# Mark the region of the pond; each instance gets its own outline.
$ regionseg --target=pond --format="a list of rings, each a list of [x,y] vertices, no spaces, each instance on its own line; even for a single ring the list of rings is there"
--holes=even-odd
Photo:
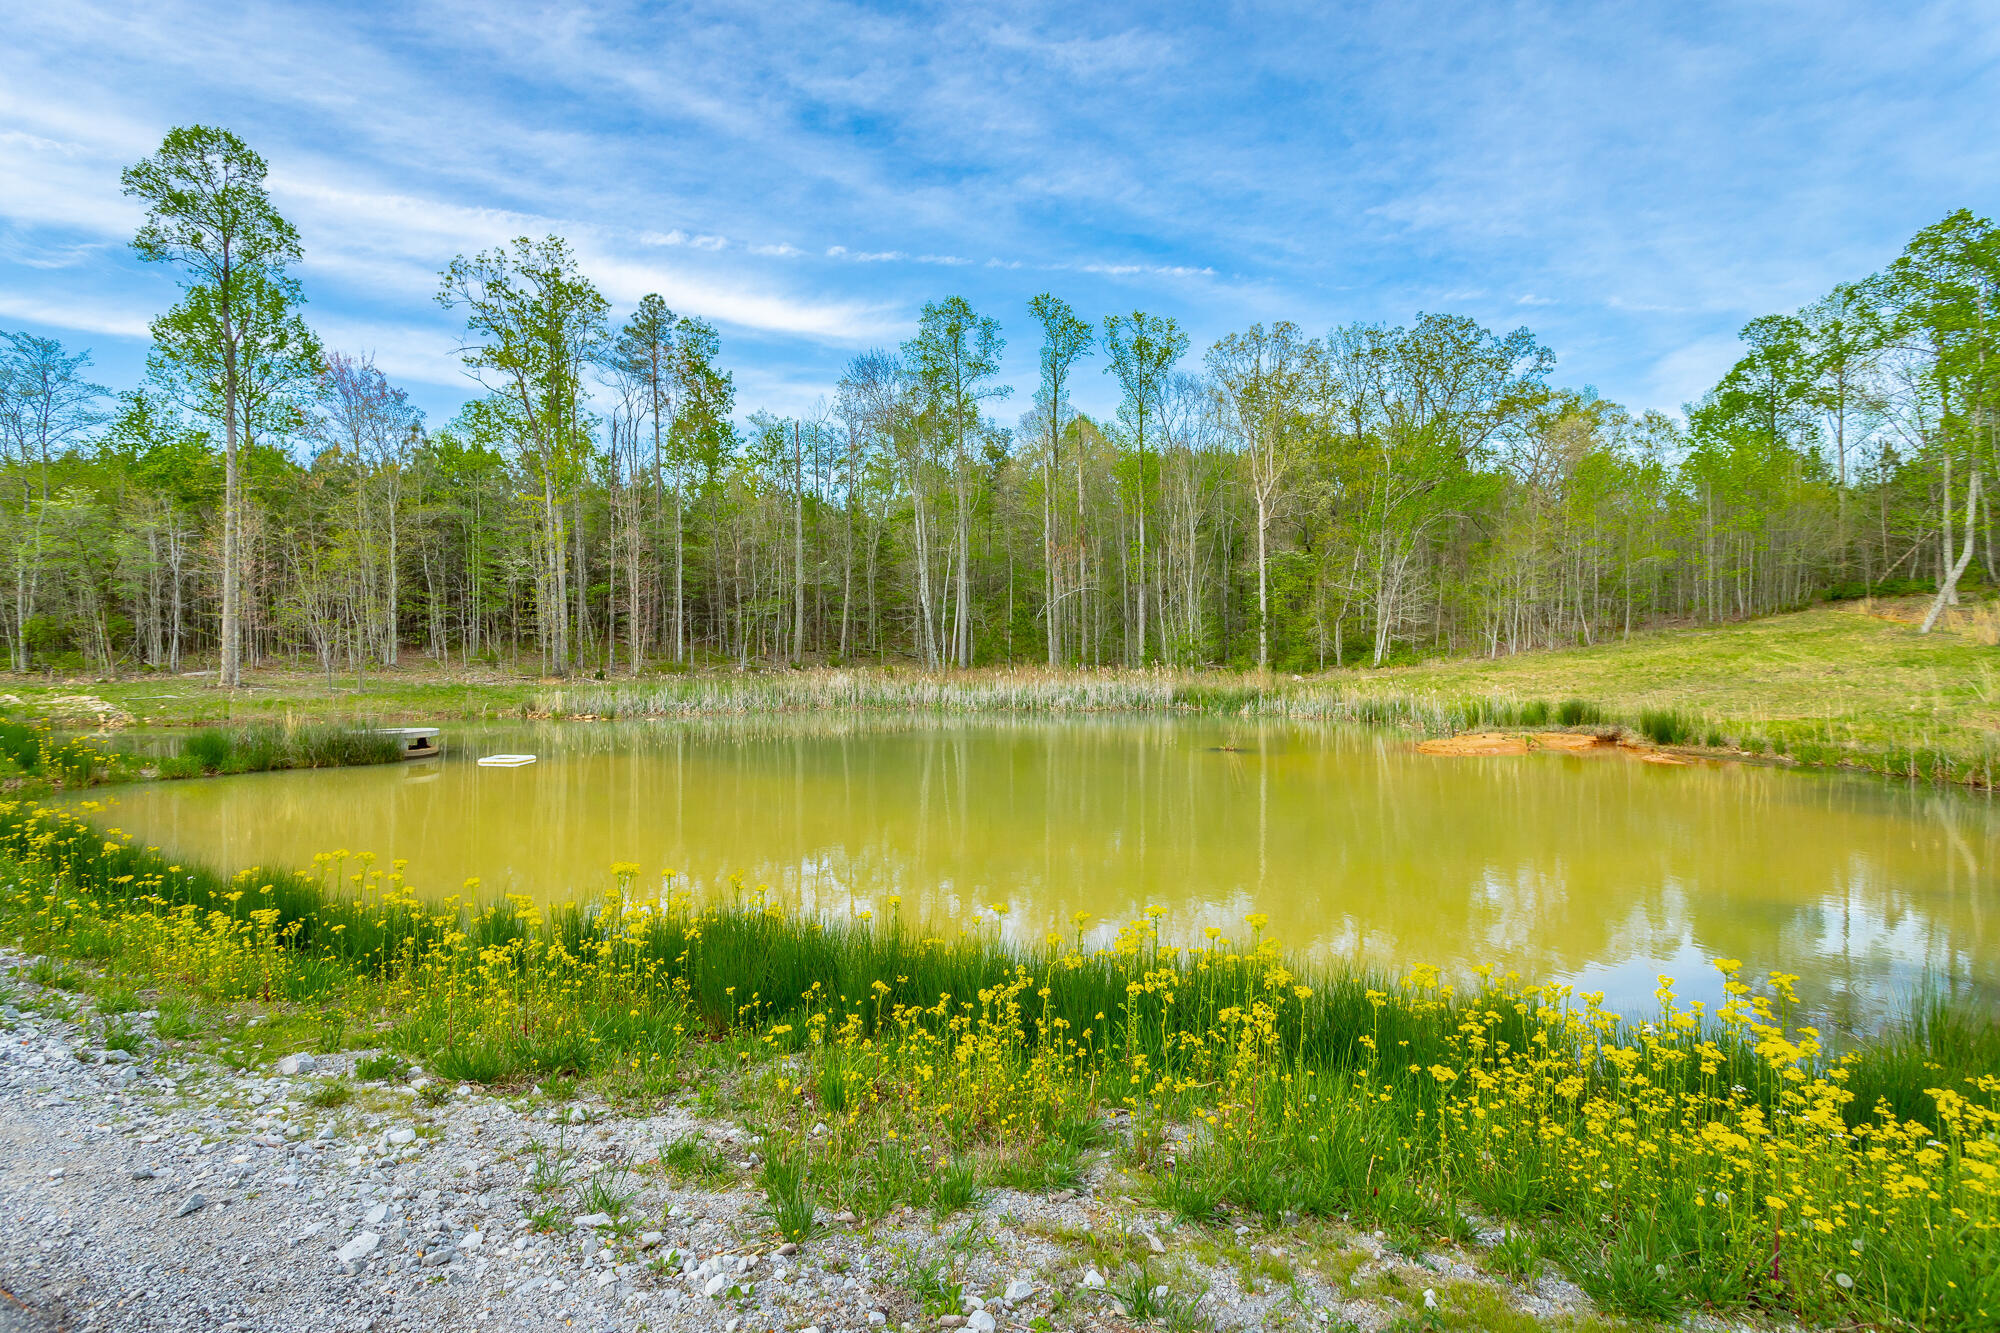
[[[1088,913],[1087,941],[1157,904],[1169,942],[1194,942],[1210,924],[1245,943],[1250,913],[1268,915],[1267,935],[1301,956],[1401,972],[1425,962],[1461,975],[1482,964],[1602,992],[1626,1014],[1651,1012],[1657,973],[1672,974],[1687,997],[1718,998],[1712,957],[1795,973],[1813,1009],[1847,1026],[1868,1027],[1923,987],[1993,1006],[2000,995],[2000,898],[1993,871],[2000,819],[1986,797],[1849,776],[1720,763],[1668,768],[1613,753],[1482,758],[1429,757],[1398,736],[1353,729],[1116,718],[1061,721],[784,718],[692,723],[584,723],[446,728],[444,758],[385,767],[268,774],[113,788],[103,819],[145,842],[218,867],[307,865],[318,851],[374,852],[381,868],[400,857],[417,891],[440,898],[477,876],[481,898],[519,892],[543,901],[604,892],[614,862],[637,862],[654,892],[665,868],[702,896],[769,886],[779,900],[830,913],[895,911],[940,929],[963,925],[1036,940]],[[475,758],[508,751],[539,756],[522,768],[477,767]]]

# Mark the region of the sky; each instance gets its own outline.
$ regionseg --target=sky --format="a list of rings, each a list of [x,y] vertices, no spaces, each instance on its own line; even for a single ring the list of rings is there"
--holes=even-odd
[[[1467,314],[1500,331],[1526,324],[1557,354],[1555,378],[1642,409],[1680,410],[1729,367],[1741,324],[1881,268],[1914,232],[1956,208],[2000,209],[2000,10],[1991,3],[1512,3],[1016,5],[374,3],[14,3],[0,46],[0,329],[26,329],[91,351],[99,381],[122,390],[143,377],[148,321],[175,300],[175,276],[128,250],[143,210],[120,192],[119,175],[179,123],[230,127],[265,156],[273,199],[301,232],[308,317],[331,349],[370,354],[441,425],[475,389],[456,360],[458,322],[432,300],[449,259],[523,235],[564,235],[622,319],[645,292],[717,324],[742,411],[810,412],[856,353],[909,338],[924,302],[957,293],[1003,324],[1009,421],[1033,397],[1037,340],[1025,303],[1052,290],[1090,318],[1139,309],[1176,318],[1200,350],[1252,322],[1291,319],[1313,335],[1353,320],[1407,323],[1422,311]],[[1099,356],[1075,378],[1078,406],[1102,413],[1117,397]]]

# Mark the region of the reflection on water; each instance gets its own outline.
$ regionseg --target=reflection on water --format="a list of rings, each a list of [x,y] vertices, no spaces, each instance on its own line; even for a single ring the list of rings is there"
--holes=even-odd
[[[394,767],[250,776],[125,788],[105,818],[144,840],[220,866],[301,864],[336,847],[403,859],[418,890],[444,895],[476,875],[486,896],[508,891],[545,899],[603,891],[615,860],[677,870],[702,893],[728,892],[732,874],[822,910],[874,909],[899,894],[904,915],[961,924],[990,903],[1008,907],[1003,929],[1021,938],[1071,930],[1072,913],[1089,912],[1097,929],[1159,903],[1172,939],[1193,940],[1210,923],[1241,940],[1246,913],[1267,912],[1270,933],[1292,949],[1399,970],[1424,961],[1463,971],[1482,963],[1602,990],[1628,1013],[1648,1011],[1658,971],[1678,976],[1684,995],[1715,997],[1705,960],[1720,955],[1800,974],[1816,1008],[1859,1025],[1926,981],[1989,1002],[2000,992],[1993,854],[2000,825],[1985,798],[1843,777],[1730,765],[1667,768],[1604,755],[1449,760],[1416,755],[1401,739],[1346,730],[1141,720],[940,723],[803,720],[732,724],[581,724],[453,730],[445,759]],[[537,753],[541,762],[519,769],[477,768],[475,757],[504,750]]]

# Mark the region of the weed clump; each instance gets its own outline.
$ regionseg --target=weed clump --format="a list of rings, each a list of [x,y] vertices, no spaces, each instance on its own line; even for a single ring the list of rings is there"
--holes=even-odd
[[[1571,698],[1563,701],[1557,708],[1557,721],[1564,726],[1589,726],[1601,724],[1606,720],[1604,712],[1598,705],[1581,699]]]
[[[183,737],[178,754],[161,763],[162,776],[174,777],[261,772],[286,769],[356,766],[397,762],[402,756],[402,745],[395,737],[331,724],[319,724],[288,728],[265,725],[233,730],[206,728]]]
[[[1697,722],[1684,713],[1673,709],[1648,709],[1641,712],[1638,720],[1639,730],[1649,739],[1658,745],[1677,745],[1689,742],[1697,733]]]

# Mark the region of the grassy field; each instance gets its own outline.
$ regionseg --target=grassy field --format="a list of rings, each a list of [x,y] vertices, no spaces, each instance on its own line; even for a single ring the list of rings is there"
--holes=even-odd
[[[778,1238],[807,1243],[826,1210],[877,1218],[906,1205],[948,1217],[992,1188],[1067,1191],[1108,1158],[1156,1208],[1220,1239],[1242,1218],[1287,1241],[1298,1227],[1345,1218],[1413,1256],[1444,1243],[1475,1249],[1485,1270],[1527,1280],[1547,1265],[1569,1274],[1603,1309],[1644,1321],[1759,1312],[1827,1327],[1984,1328],[2000,1310],[2000,1032],[1940,1010],[1837,1057],[1796,1016],[1791,977],[1749,978],[1719,959],[1732,999],[1711,1013],[1660,990],[1658,1010],[1631,1023],[1566,990],[1493,977],[1460,992],[1420,965],[1399,980],[1305,966],[1260,943],[1260,919],[1177,946],[1151,909],[1103,949],[1059,939],[1021,950],[980,932],[935,934],[898,916],[807,919],[756,898],[704,910],[618,866],[623,891],[594,910],[419,903],[390,870],[362,863],[358,895],[347,893],[349,862],[323,864],[320,877],[247,873],[230,879],[135,846],[70,814],[0,801],[0,932],[46,957],[31,980],[119,995],[112,1009],[137,1007],[140,988],[279,1007],[294,1029],[317,1013],[323,1049],[378,1040],[446,1081],[515,1087],[586,1079],[611,1100],[646,1106],[686,1098],[761,1135],[768,1222]]]
[[[1433,735],[1487,727],[1614,726],[1664,745],[1991,787],[2000,766],[2000,622],[1988,608],[1970,608],[1931,636],[1917,634],[1911,605],[1847,603],[1724,626],[1660,629],[1592,647],[1270,679],[1221,672],[986,670],[936,675],[900,667],[664,673],[629,679],[559,681],[415,665],[330,689],[324,675],[267,670],[250,673],[245,689],[226,693],[189,678],[13,683],[12,692],[28,707],[83,724],[98,718],[104,705],[139,725],[445,722],[521,716],[684,716],[835,709],[968,713],[1181,712],[1358,721]]]
[[[1450,694],[1497,692],[1521,699],[1583,697],[1620,716],[1661,708],[1680,709],[1726,729],[1802,737],[1831,734],[1857,749],[1907,747],[1913,740],[1977,751],[2000,727],[2000,656],[1982,622],[1922,636],[1909,621],[1907,607],[1848,603],[1711,628],[1657,630],[1599,646],[1500,658],[1446,661],[1376,672],[1344,672],[1330,677],[1357,691]]]

